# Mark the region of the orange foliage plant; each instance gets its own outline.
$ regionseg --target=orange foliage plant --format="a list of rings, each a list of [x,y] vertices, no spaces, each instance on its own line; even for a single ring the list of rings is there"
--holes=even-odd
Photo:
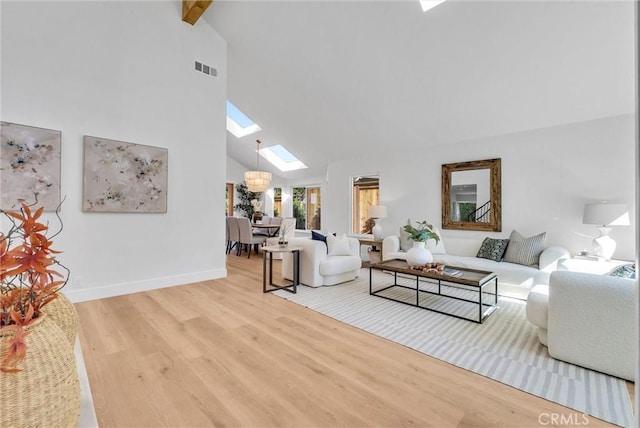
[[[52,248],[52,237],[47,236],[48,226],[38,221],[43,211],[42,207],[33,212],[27,203],[23,202],[20,211],[0,211],[6,218],[10,227],[6,233],[0,232],[0,334],[7,332],[15,332],[6,345],[5,356],[0,363],[0,371],[6,373],[21,371],[17,366],[25,357],[27,348],[26,338],[30,331],[25,328],[34,323],[41,314],[42,308],[57,297],[57,292],[68,282],[69,270],[57,261],[55,255],[60,253]],[[64,270],[64,274],[58,271]]]

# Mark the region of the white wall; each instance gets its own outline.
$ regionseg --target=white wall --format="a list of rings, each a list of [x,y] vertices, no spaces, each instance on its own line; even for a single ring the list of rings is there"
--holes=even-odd
[[[65,290],[70,298],[77,301],[226,276],[224,249],[224,189],[226,161],[225,101],[226,97],[226,42],[202,19],[194,27],[181,21],[181,4],[177,1],[116,2],[112,1],[72,2],[3,2],[2,7],[2,121],[62,130],[62,194],[66,196],[62,211],[64,230],[55,240],[55,247],[65,252],[59,258],[71,271],[71,281]],[[83,158],[82,143],[84,134],[169,149],[168,211],[164,214],[125,214],[85,213],[81,211]],[[214,78],[194,71],[195,59],[218,68],[218,77]]]
[[[385,149],[364,155],[357,159],[334,162],[329,167],[329,179],[323,205],[324,224],[329,232],[349,232],[351,216],[351,177],[359,174],[363,170],[380,172],[380,188],[381,204],[388,206],[388,218],[380,220],[385,235],[395,233],[410,217],[412,221],[427,220],[441,228],[441,164],[495,158],[502,158],[502,232],[459,231],[443,230],[444,241],[468,238],[479,241],[485,236],[508,237],[514,228],[527,236],[547,231],[547,244],[564,246],[574,253],[583,249],[591,250],[591,239],[579,234],[598,235],[594,225],[582,225],[582,211],[585,203],[603,201],[628,203],[631,218],[635,218],[634,156],[635,144],[634,116],[630,114],[597,120],[432,147],[410,153],[395,153],[392,141]],[[610,235],[619,243],[614,257],[629,260],[635,259],[635,243],[636,225],[614,228]]]
[[[244,179],[244,173],[247,169],[239,163],[233,158],[227,157],[226,160],[227,164],[226,178],[227,182],[236,183],[242,182]]]
[[[640,61],[636,56],[636,80],[637,84],[636,95],[636,135],[635,142],[636,146],[635,155],[635,191],[636,201],[640,201],[640,94],[637,89],[640,88]],[[636,356],[635,387],[634,391],[635,395],[634,415],[640,414],[640,383],[636,380],[640,378],[640,329],[636,329],[636,343],[635,350]],[[636,287],[635,305],[636,311],[636,325],[640,325],[640,287]],[[636,228],[636,244],[635,248],[636,252],[635,260],[636,266],[640,266],[640,229]],[[638,52],[638,38],[640,34],[638,30],[638,24],[640,21],[640,8],[636,2],[636,49]],[[635,217],[636,224],[640,224],[640,209],[637,209]],[[640,284],[640,279],[636,273],[636,284]]]

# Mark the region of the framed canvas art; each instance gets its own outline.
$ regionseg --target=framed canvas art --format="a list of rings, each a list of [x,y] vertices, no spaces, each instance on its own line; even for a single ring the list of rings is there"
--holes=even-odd
[[[167,207],[168,153],[168,149],[89,136],[84,136],[84,145],[83,211],[89,212],[158,213],[166,213]]]
[[[0,122],[0,208],[7,210],[20,209],[20,200],[24,200],[28,204],[37,203],[37,207],[43,207],[47,211],[55,211],[60,204],[61,198],[60,182],[61,170],[61,131],[47,129],[5,122]]]

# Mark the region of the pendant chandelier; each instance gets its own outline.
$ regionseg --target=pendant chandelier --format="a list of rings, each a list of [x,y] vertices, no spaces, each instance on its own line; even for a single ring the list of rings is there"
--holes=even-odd
[[[257,148],[256,152],[257,156],[257,167],[255,171],[247,171],[244,173],[244,177],[247,187],[250,192],[262,192],[266,191],[270,183],[272,176],[270,172],[260,171],[259,168],[259,156],[260,158],[259,150],[260,140],[256,140],[257,144]]]

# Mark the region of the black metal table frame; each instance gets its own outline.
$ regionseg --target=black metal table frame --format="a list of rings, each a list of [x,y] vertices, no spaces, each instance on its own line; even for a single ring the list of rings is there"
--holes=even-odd
[[[293,280],[292,284],[285,285],[275,284],[273,282],[273,251],[265,251],[263,258],[263,293],[266,293],[278,290],[284,290],[296,294],[299,283],[299,269],[300,249],[288,251],[292,254],[293,260]],[[270,289],[267,289],[267,257],[269,261],[269,283]]]
[[[251,228],[254,229],[258,229],[262,228],[267,230],[267,236],[270,237],[275,237],[278,233],[280,229],[282,226],[281,225],[269,224],[265,224],[251,223]],[[270,231],[273,230],[273,233]]]
[[[482,324],[484,320],[494,312],[498,307],[498,278],[496,274],[477,286],[458,283],[456,283],[449,279],[441,279],[409,274],[402,272],[405,275],[413,275],[416,279],[416,284],[415,288],[404,285],[397,284],[397,276],[399,272],[391,271],[386,272],[393,272],[394,283],[373,292],[372,273],[374,269],[369,267],[369,294],[378,297],[439,313],[457,318]],[[452,299],[473,303],[478,305],[478,319],[469,318],[420,305],[420,293],[426,293]],[[411,303],[378,294],[394,287],[399,287],[416,291],[416,303]],[[445,282],[444,286],[472,291],[467,288],[459,287],[463,286],[477,288],[479,296],[478,300],[471,300],[446,294],[442,294],[442,283]],[[426,290],[421,290],[419,286],[421,278],[425,279],[425,282],[435,284],[436,281],[438,285],[438,293]],[[482,297],[483,293],[493,295],[494,297],[494,304],[483,303]],[[484,292],[483,288],[492,282],[493,280],[495,284],[495,293]],[[483,313],[483,307],[488,307],[492,308],[486,313]]]

